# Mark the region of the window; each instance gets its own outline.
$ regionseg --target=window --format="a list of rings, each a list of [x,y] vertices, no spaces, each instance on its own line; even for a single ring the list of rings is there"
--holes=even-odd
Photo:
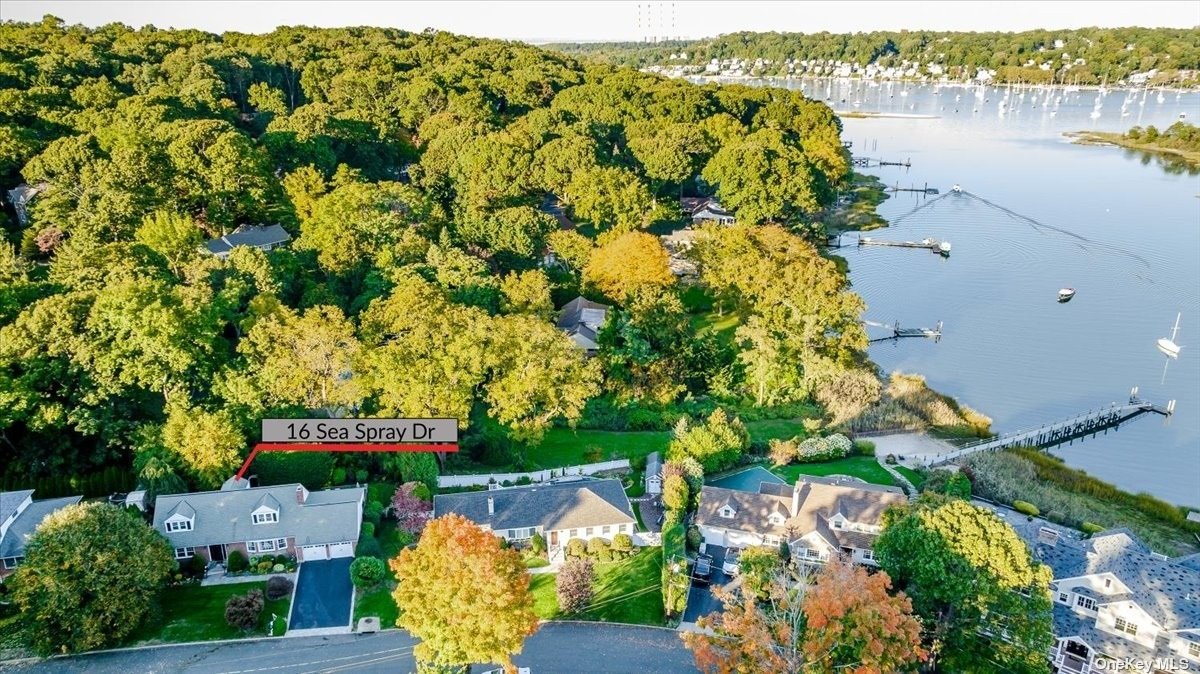
[[[192,531],[192,520],[175,520],[166,522],[165,527],[167,533],[179,531]]]
[[[1105,587],[1106,589],[1111,588],[1112,583],[1112,579],[1110,578],[1105,578]]]
[[[594,528],[590,527],[589,527],[585,529],[585,536],[590,537],[592,536],[594,532]]]
[[[569,533],[569,537],[572,538],[577,538],[578,536],[578,529],[571,529]]]
[[[619,533],[623,533],[626,529],[626,525],[625,524],[622,524],[618,525],[617,530]]]
[[[3,559],[3,567],[10,570],[15,568],[23,561],[24,557],[12,557]]]
[[[1200,642],[1189,642],[1188,647],[1187,653],[1189,658],[1200,659]]]
[[[268,511],[261,513],[256,513],[252,515],[252,520],[253,524],[276,523],[278,522],[278,513],[274,511]]]
[[[869,561],[874,561],[874,557],[873,550],[867,549],[862,551],[862,559]]]
[[[830,523],[833,529],[841,529],[842,527],[842,523],[840,520],[836,520]]]
[[[602,534],[606,534],[610,533],[611,529],[611,526],[607,525],[603,525],[605,526],[602,526]]]
[[[179,548],[175,548],[174,555],[175,559],[185,559],[193,557],[195,554],[195,549],[192,547],[181,547]]]
[[[1058,596],[1058,601],[1062,603],[1068,603],[1069,598],[1067,593],[1059,593]]]
[[[1124,632],[1132,636],[1137,634],[1137,625],[1129,622],[1121,618],[1116,618],[1114,626],[1117,631]]]
[[[514,528],[509,530],[507,530],[506,537],[511,540],[515,540],[517,537],[517,532]]]
[[[812,548],[805,548],[805,557],[811,559],[820,559],[821,555],[820,551]]]
[[[1091,598],[1080,595],[1077,595],[1075,605],[1089,611],[1096,611],[1096,606],[1095,601]]]
[[[280,539],[271,539],[247,542],[247,550],[251,553],[258,553],[273,552],[277,550],[286,550],[287,546],[287,540],[282,538]]]
[[[276,540],[277,550],[287,550],[287,540],[282,538]]]

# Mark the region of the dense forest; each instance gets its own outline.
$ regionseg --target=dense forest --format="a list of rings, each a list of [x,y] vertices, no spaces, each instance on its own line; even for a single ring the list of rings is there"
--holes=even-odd
[[[1115,83],[1135,72],[1160,71],[1154,82],[1200,83],[1200,29],[1088,28],[1072,30],[1037,30],[1015,33],[910,31],[843,34],[829,33],[735,33],[707,39],[658,43],[587,43],[552,45],[560,51],[609,63],[640,68],[650,65],[705,64],[714,59],[770,60],[755,74],[786,75],[785,60],[825,60],[859,64],[899,65],[902,61],[943,66],[952,77],[972,77],[979,68],[995,70],[999,81],[1043,82],[1049,74],[1058,74],[1058,80],[1083,84]],[[1049,61],[1053,67],[1045,72],[1035,65]]]
[[[879,396],[880,383],[863,355],[862,300],[848,290],[845,274],[802,235],[850,175],[838,120],[826,106],[785,90],[691,85],[518,44],[426,31],[285,28],[263,35],[106,26],[91,30],[48,17],[38,24],[0,24],[0,181],[6,191],[26,183],[34,194],[20,214],[7,203],[0,252],[0,464],[7,487],[119,468],[148,482],[210,488],[232,474],[268,416],[443,416],[461,419],[465,459],[512,463],[509,447],[536,444],[548,428],[560,424],[667,426],[687,411],[710,411],[717,403],[751,411],[819,404],[843,417]],[[672,273],[657,234],[680,226],[680,195],[715,195],[739,216],[738,226],[699,231],[694,252],[699,279],[684,286]],[[555,308],[579,294],[613,306],[591,359],[554,325]],[[294,240],[269,252],[242,246],[221,260],[203,250],[203,242],[245,225],[280,224]],[[709,329],[714,315],[735,329]]]

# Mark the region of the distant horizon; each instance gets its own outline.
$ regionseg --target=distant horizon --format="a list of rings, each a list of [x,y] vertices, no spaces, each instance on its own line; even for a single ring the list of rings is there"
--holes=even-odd
[[[596,0],[534,2],[530,0],[432,2],[428,0],[397,2],[354,0],[343,2],[279,2],[268,0],[179,0],[163,2],[128,2],[64,0],[5,0],[0,17],[3,21],[36,22],[49,13],[70,25],[78,24],[93,28],[117,22],[138,28],[149,25],[162,29],[195,29],[210,32],[269,33],[281,27],[309,26],[323,28],[378,27],[419,32],[428,28],[475,37],[514,40],[534,44],[571,43],[696,41],[738,32],[822,33],[843,34],[882,31],[1009,32],[1095,28],[1200,29],[1200,13],[1195,2],[1162,0],[1151,2],[1013,2],[1002,4],[984,2],[917,2],[843,1],[766,2],[628,1],[601,2]]]

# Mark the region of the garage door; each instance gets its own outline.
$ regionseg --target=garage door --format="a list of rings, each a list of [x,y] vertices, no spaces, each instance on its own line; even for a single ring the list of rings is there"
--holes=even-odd
[[[352,543],[348,542],[342,542],[329,545],[329,557],[332,558],[353,557],[354,553],[354,547]]]
[[[313,561],[324,560],[328,558],[327,545],[319,545],[317,546],[302,546],[302,561]]]

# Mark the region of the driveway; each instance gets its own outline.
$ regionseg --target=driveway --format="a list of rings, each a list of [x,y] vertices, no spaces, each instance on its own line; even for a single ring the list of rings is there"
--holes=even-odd
[[[723,586],[733,580],[722,571],[725,555],[725,548],[721,546],[708,545],[705,552],[713,558],[713,567],[710,584],[706,587],[693,584],[689,595],[688,602],[682,622],[695,623],[700,617],[723,610],[723,603],[712,594],[712,587]]]
[[[303,562],[300,566],[291,611],[289,631],[303,629],[340,628],[350,627],[351,609],[354,591],[349,571],[352,558],[338,558],[329,560]]]

